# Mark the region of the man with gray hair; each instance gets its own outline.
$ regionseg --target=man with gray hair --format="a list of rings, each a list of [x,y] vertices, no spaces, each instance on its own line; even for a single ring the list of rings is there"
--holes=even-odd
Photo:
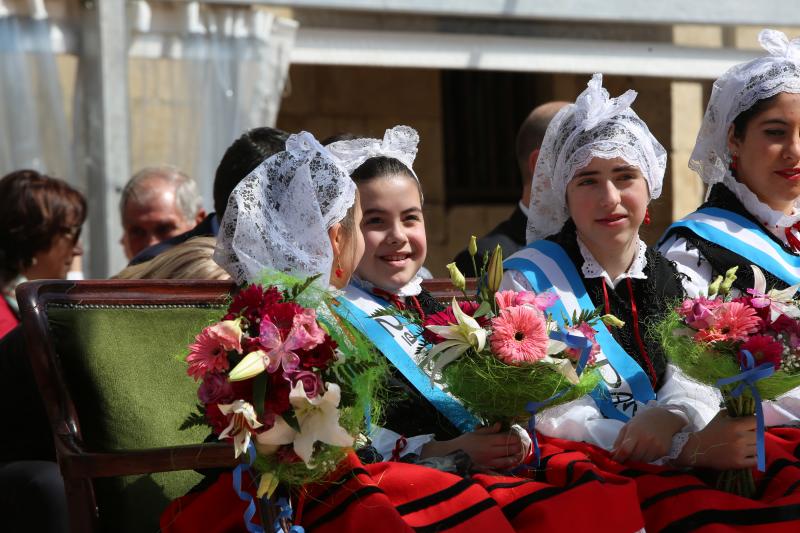
[[[136,173],[125,186],[121,194],[120,208],[123,230],[121,242],[128,260],[149,246],[192,229],[206,217],[196,182],[178,169],[170,166],[146,167]]]
[[[481,264],[484,253],[491,253],[499,243],[503,252],[503,257],[507,257],[526,245],[526,230],[530,201],[532,177],[543,139],[549,123],[559,110],[569,103],[562,101],[550,101],[534,108],[519,128],[516,139],[515,153],[522,180],[522,190],[521,199],[508,219],[502,222],[485,236],[477,240],[477,265]],[[465,276],[474,276],[472,262],[465,248],[453,260]]]

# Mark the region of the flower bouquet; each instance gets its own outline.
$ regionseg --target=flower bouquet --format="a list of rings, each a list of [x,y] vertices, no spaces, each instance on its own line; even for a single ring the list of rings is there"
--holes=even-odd
[[[381,358],[376,357],[369,344],[347,324],[339,320],[329,307],[335,305],[331,296],[312,283],[314,278],[303,281],[281,274],[273,274],[262,284],[251,284],[233,296],[223,320],[203,329],[189,347],[187,374],[199,382],[199,412],[190,416],[184,425],[207,424],[221,440],[233,441],[236,458],[245,452],[259,480],[258,497],[270,496],[279,483],[294,487],[319,480],[334,469],[365,425],[365,414],[376,408],[373,397],[386,368]]]
[[[484,260],[477,295],[471,298],[465,294],[462,301],[454,301],[444,311],[428,316],[422,323],[425,329],[423,335],[432,346],[421,362],[432,377],[445,385],[446,389],[474,413],[489,423],[500,422],[505,426],[529,419],[531,428],[537,410],[569,401],[589,393],[599,382],[599,373],[592,371],[595,356],[599,351],[592,326],[600,317],[597,311],[574,316],[568,326],[562,331],[548,311],[557,298],[551,293],[498,291],[503,274],[501,250],[498,246],[488,261]],[[452,263],[448,266],[454,286],[465,291],[464,277]]]
[[[755,286],[736,298],[731,298],[730,289],[735,278],[736,267],[730,269],[724,278],[720,276],[709,286],[709,295],[684,300],[657,327],[668,358],[690,377],[702,383],[719,388],[729,416],[738,417],[756,415],[758,428],[758,468],[763,472],[765,464],[763,441],[764,426],[761,411],[761,401],[774,399],[800,385],[800,309],[793,297],[800,285],[781,290],[766,291],[766,281],[762,271],[753,265]],[[750,498],[756,492],[751,469],[723,471],[718,478],[718,488]]]

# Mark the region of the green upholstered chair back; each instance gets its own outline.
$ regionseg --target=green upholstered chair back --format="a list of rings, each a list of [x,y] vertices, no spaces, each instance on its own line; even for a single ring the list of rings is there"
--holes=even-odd
[[[123,463],[142,461],[142,452],[189,445],[200,445],[210,432],[204,426],[180,430],[183,421],[197,406],[197,384],[186,375],[185,357],[190,343],[202,328],[221,318],[225,311],[225,300],[232,285],[225,282],[39,282],[31,288],[36,294],[22,299],[24,326],[29,347],[35,339],[43,340],[49,351],[38,355],[41,364],[37,366],[34,353],[32,361],[40,386],[60,388],[48,402],[48,413],[57,436],[57,451],[65,477],[83,474],[92,479],[102,531],[157,531],[159,516],[170,500],[185,494],[202,476],[193,470],[153,471],[153,465],[144,463],[141,468],[103,464],[114,458]],[[34,308],[25,304],[26,299],[37,306],[38,317],[25,317]],[[58,433],[66,428],[69,439],[59,439]],[[171,467],[168,449],[161,460]],[[86,462],[93,457],[102,459],[99,465]],[[223,463],[232,463],[232,454]]]

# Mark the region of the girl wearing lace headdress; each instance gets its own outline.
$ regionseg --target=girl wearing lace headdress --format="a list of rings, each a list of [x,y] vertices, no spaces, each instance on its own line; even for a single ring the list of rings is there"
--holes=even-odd
[[[649,201],[659,196],[666,165],[666,152],[630,106],[637,94],[631,91],[612,99],[601,85],[602,75],[596,74],[574,104],[561,109],[548,127],[534,173],[528,231],[528,246],[505,261],[506,273],[501,288],[555,292],[563,308],[553,313],[556,320],[599,306],[624,321],[624,326],[609,331],[601,323],[592,334],[600,347],[601,386],[589,396],[541,412],[535,426],[544,437],[543,459],[570,451],[574,461],[588,460],[603,473],[634,474],[647,530],[660,530],[671,526],[679,530],[690,528],[700,509],[694,496],[676,496],[701,487],[704,491],[703,507],[711,500],[738,509],[752,504],[763,510],[767,506],[715,491],[690,474],[681,475],[660,465],[705,467],[715,469],[742,468],[755,465],[755,421],[752,417],[735,419],[717,413],[718,405],[713,396],[669,366],[659,342],[648,333],[648,324],[663,317],[670,303],[683,296],[679,274],[669,261],[642,242],[637,233],[645,218]],[[707,516],[697,523],[715,523],[717,516]]]
[[[326,482],[303,486],[297,499],[295,521],[309,530],[320,532],[360,531],[405,532],[417,527],[434,530],[511,532],[517,530],[537,530],[559,524],[572,493],[564,488],[517,478],[476,474],[465,480],[460,474],[469,470],[469,459],[458,453],[416,464],[392,460],[391,448],[386,457],[374,457],[369,447],[348,456]],[[336,288],[344,288],[361,252],[360,236],[349,233],[361,215],[355,185],[337,160],[307,133],[289,137],[287,150],[264,162],[234,190],[221,225],[216,259],[239,282],[253,281],[266,269],[285,271],[301,277],[318,274]],[[168,533],[179,533],[199,531],[214,533],[245,531],[242,515],[247,505],[231,489],[231,475],[225,472],[215,479],[210,476],[199,490],[173,502],[161,518],[161,528]],[[605,484],[593,479],[580,487],[582,494],[613,495],[632,492],[632,485],[621,482]],[[421,402],[415,408],[402,412],[388,412],[384,417],[388,426],[400,427],[395,418],[424,419],[430,416],[430,407]],[[491,464],[496,468],[506,468],[519,462],[520,449],[514,441],[505,438],[492,445],[500,450],[492,456],[514,458],[513,463]],[[340,315],[349,320],[356,320],[342,297]],[[405,447],[390,439],[399,456]],[[619,524],[629,520],[622,516],[610,523]],[[406,446],[413,445],[414,435],[408,435]],[[431,455],[447,454],[448,449]],[[584,524],[592,523],[583,516]],[[449,423],[443,415],[439,420]]]
[[[750,265],[758,265],[765,275],[767,289],[781,289],[800,283],[800,37],[791,41],[782,33],[772,30],[762,30],[758,39],[769,55],[732,67],[715,83],[689,165],[710,188],[706,202],[696,211],[670,226],[662,239],[660,249],[686,275],[684,287],[691,297],[706,292],[711,279],[738,265],[734,287],[741,292],[754,288],[754,275]],[[800,424],[800,390],[795,390],[773,402],[763,403],[766,425]]]
[[[397,329],[375,326],[376,319],[370,319],[379,310],[393,309],[417,315],[421,319],[445,308],[421,285],[422,279],[418,273],[424,262],[427,250],[425,227],[422,208],[423,196],[421,186],[412,166],[416,155],[419,136],[415,130],[406,126],[397,126],[386,131],[383,139],[360,138],[332,143],[328,148],[350,172],[358,187],[365,215],[361,226],[365,241],[365,252],[351,283],[344,295],[356,325],[372,340],[393,364],[391,380],[392,399],[386,407],[386,423],[372,435],[373,445],[383,458],[423,458],[446,455],[454,450],[463,450],[481,467],[506,469],[516,466],[524,458],[529,440],[524,432],[513,431],[508,434],[499,431],[499,426],[472,432],[475,420],[460,404],[431,386],[430,379],[417,366],[423,339],[413,325],[398,317],[380,317],[377,324],[397,321]],[[417,338],[412,344],[405,340]]]

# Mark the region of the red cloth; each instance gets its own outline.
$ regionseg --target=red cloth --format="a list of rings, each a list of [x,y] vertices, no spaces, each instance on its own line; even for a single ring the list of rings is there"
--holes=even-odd
[[[546,468],[531,478],[485,475],[477,475],[468,479],[420,466],[394,462],[363,465],[354,454],[350,455],[328,482],[306,487],[297,506],[296,521],[309,532],[379,531],[385,532],[436,531],[466,532],[559,531],[598,531],[635,532],[645,525],[639,510],[635,481],[621,476],[604,474],[580,452],[569,452],[545,443],[543,453]],[[164,533],[181,533],[200,530],[212,533],[245,532],[242,517],[246,505],[232,491],[230,475],[224,475],[206,492],[187,496],[172,503],[162,516],[161,526]]]
[[[622,464],[612,461],[606,451],[588,444],[541,437],[542,459],[540,469],[529,471],[527,478],[481,475],[467,479],[415,465],[388,462],[365,466],[352,454],[331,477],[331,481],[306,488],[297,506],[297,522],[309,531],[326,533],[375,530],[395,532],[444,530],[456,532],[487,531],[497,532],[516,531],[636,531],[646,526],[647,531],[754,532],[800,532],[800,429],[772,428],[766,434],[767,472],[754,474],[759,493],[751,500],[713,489],[713,472],[690,472],[644,464]],[[161,518],[164,533],[180,533],[203,530],[212,533],[244,532],[242,516],[246,505],[232,492],[230,475],[223,476],[206,492],[190,495],[173,502]]]
[[[16,327],[20,323],[16,315],[4,297],[0,296],[0,339],[4,337],[7,333]]]

